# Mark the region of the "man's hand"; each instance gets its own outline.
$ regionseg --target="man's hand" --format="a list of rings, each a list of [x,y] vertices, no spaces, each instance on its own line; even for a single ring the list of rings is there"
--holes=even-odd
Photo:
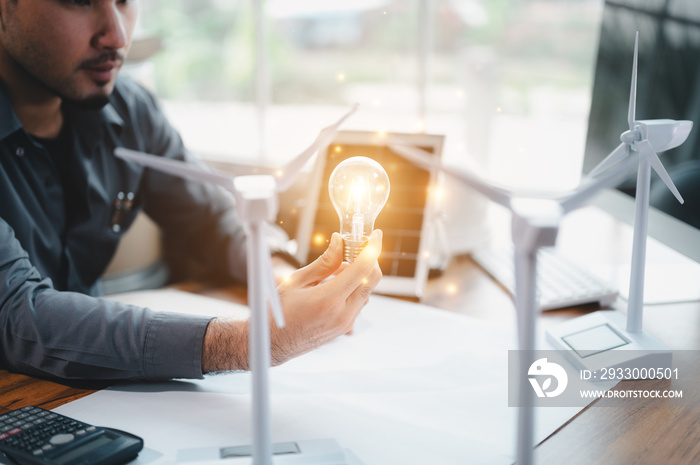
[[[279,286],[280,296],[286,319],[286,327],[280,330],[273,325],[271,334],[272,352],[272,364],[277,365],[297,356],[312,350],[351,330],[356,319],[362,309],[367,303],[370,295],[382,277],[377,261],[381,248],[382,233],[379,229],[370,236],[368,244],[352,264],[342,263],[343,249],[342,239],[339,234],[334,233],[328,248],[316,261],[292,274]]]
[[[377,261],[381,248],[382,234],[379,229],[370,236],[367,246],[351,264],[343,263],[343,243],[339,234],[333,234],[329,247],[318,259],[288,276],[278,288],[287,326],[280,330],[271,322],[271,362],[273,366],[310,351],[350,331],[359,313],[368,301],[370,295],[382,277]],[[236,322],[216,319],[210,323],[205,335],[202,362],[202,372],[248,369],[248,322]]]

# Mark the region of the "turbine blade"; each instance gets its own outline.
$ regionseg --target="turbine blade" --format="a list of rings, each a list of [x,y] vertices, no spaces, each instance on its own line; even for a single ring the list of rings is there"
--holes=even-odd
[[[637,145],[654,170],[659,176],[680,203],[683,204],[684,200],[658,157],[649,141],[645,139],[637,143]]]
[[[492,185],[482,180],[473,174],[453,168],[447,168],[438,160],[429,153],[419,148],[413,146],[400,144],[390,144],[389,148],[397,154],[410,161],[429,170],[436,169],[442,171],[463,183],[471,187],[484,195],[493,201],[511,210],[510,199],[516,194],[497,185]]]
[[[637,82],[638,54],[639,31],[636,31],[635,42],[632,74],[630,96],[629,108],[628,113],[628,117],[629,129],[633,131],[635,122],[636,104]]]
[[[624,159],[628,157],[629,153],[629,147],[626,143],[622,143],[617,147],[604,159],[589,172],[587,176],[588,179],[593,178],[600,174],[602,172],[607,170]]]
[[[277,178],[277,188],[278,192],[282,192],[288,189],[293,183],[300,171],[306,163],[318,150],[331,142],[336,134],[341,124],[353,113],[357,110],[359,104],[354,104],[348,112],[344,115],[334,124],[323,129],[318,136],[310,146],[281,168],[281,172]]]
[[[235,192],[232,176],[227,175],[196,165],[183,161],[170,159],[154,155],[119,147],[115,149],[114,154],[123,159],[160,171],[173,175],[204,183],[210,183],[218,185],[230,191]]]
[[[567,213],[586,204],[590,198],[594,196],[602,189],[615,186],[627,178],[635,169],[638,165],[639,161],[636,157],[628,157],[613,167],[604,171],[601,175],[595,178],[587,177],[580,187],[567,197],[561,200],[560,204],[564,213]]]

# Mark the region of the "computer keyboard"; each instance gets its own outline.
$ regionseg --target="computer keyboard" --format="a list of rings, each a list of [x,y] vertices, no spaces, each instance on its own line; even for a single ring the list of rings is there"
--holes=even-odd
[[[550,310],[584,304],[598,302],[602,306],[607,306],[615,302],[619,291],[612,286],[573,261],[561,255],[551,248],[543,248],[538,252],[537,273],[537,286],[538,302],[541,310]],[[473,259],[486,271],[506,288],[510,294],[514,295],[515,283],[512,248],[506,247],[475,250],[471,254]]]

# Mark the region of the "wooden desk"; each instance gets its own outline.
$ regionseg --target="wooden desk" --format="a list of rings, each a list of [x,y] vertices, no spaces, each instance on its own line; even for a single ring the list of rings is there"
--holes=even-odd
[[[47,409],[52,409],[90,394],[109,385],[109,383],[101,382],[78,382],[69,384],[40,379],[20,374],[12,373],[5,370],[0,370],[0,414],[26,406],[35,405]]]
[[[597,401],[580,413],[536,448],[536,463],[549,464],[700,464],[700,408],[648,407],[648,403],[641,399],[632,407],[605,407],[604,400]],[[499,286],[490,278],[466,255],[454,259],[444,274],[429,281],[423,303],[450,311],[495,321],[514,323],[515,317],[512,301]],[[37,379],[0,370],[0,413],[27,405],[37,405],[50,409],[87,395],[106,385],[66,384]],[[672,349],[700,349],[700,303],[650,307],[645,313],[645,328]],[[245,290],[239,287],[228,289],[212,289],[190,284],[185,290],[240,302],[245,296]],[[590,306],[545,313],[539,324],[545,327],[596,309]],[[626,381],[625,388],[644,381]]]

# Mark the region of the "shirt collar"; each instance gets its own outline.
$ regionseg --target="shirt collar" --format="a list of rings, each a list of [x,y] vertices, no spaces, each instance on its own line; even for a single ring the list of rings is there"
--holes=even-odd
[[[119,127],[121,129],[125,124],[123,119],[118,113],[114,107],[111,102],[104,107],[100,110],[104,123],[112,125]]]

